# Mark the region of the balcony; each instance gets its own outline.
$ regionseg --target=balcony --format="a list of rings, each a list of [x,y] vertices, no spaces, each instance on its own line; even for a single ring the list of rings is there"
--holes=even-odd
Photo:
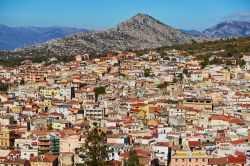
[[[50,144],[50,142],[41,142],[37,145],[42,145],[49,146]]]

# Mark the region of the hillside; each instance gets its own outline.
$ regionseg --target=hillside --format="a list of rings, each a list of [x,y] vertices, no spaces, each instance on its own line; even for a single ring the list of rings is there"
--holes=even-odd
[[[63,38],[69,35],[79,32],[85,32],[88,30],[82,29],[73,28],[61,27],[33,27],[29,26],[21,27],[9,27],[4,25],[0,25],[0,50],[14,50],[14,49],[42,43],[49,40],[57,38]]]
[[[201,35],[201,37],[210,38],[223,38],[240,37],[245,37],[250,36],[250,24],[249,22],[235,21],[225,21],[205,30]]]
[[[155,48],[165,46],[177,45],[196,42],[200,41],[200,39],[191,35],[185,34],[178,30],[162,23],[148,15],[144,14],[137,14],[137,15],[126,21],[120,24],[115,28],[99,32],[78,33],[74,35],[65,37],[64,39],[54,39],[49,41],[42,44],[37,45],[24,48],[18,49],[12,52],[5,52],[6,56],[26,57],[43,56],[57,56],[74,55],[87,52],[91,53],[96,52],[107,52],[127,50],[137,50],[149,48]]]

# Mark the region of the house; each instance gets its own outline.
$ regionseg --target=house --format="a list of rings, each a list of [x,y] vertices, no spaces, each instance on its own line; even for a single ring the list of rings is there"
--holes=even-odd
[[[30,159],[30,166],[58,166],[58,156],[56,155],[45,154],[43,155],[35,156]]]
[[[1,126],[0,129],[0,148],[6,149],[7,148],[12,148],[14,146],[15,132],[9,128],[7,127]]]
[[[186,151],[177,151],[173,152],[170,165],[173,166],[180,165],[184,166],[197,165],[203,166],[201,165],[208,165],[208,157],[205,152],[201,151],[192,151],[194,152]]]
[[[198,110],[202,110],[204,109],[208,111],[212,111],[213,109],[213,102],[211,98],[205,98],[201,97],[195,98],[196,97],[192,98],[185,98],[183,101],[183,106],[191,107]]]
[[[71,123],[69,121],[65,120],[55,120],[57,121],[53,121],[52,123],[52,127],[53,129],[64,130],[62,129],[67,128],[71,126]]]
[[[163,161],[160,163],[164,163],[166,165],[167,163],[169,150],[169,146],[168,142],[157,142],[153,147],[154,154],[156,158],[157,158],[161,161]]]
[[[67,135],[64,137],[60,139],[60,152],[66,153],[70,152],[71,153],[75,153],[76,149],[77,149],[83,146],[85,141],[85,137],[84,137],[81,135],[75,134],[71,134],[73,135]]]

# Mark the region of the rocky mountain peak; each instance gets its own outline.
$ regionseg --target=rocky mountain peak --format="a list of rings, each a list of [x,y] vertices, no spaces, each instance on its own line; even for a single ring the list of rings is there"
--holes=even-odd
[[[161,23],[161,22],[146,14],[138,13],[138,14],[132,17],[132,18],[117,25],[117,29],[119,30],[131,28],[129,29],[139,29],[143,28],[147,26],[153,26],[158,24],[163,25],[163,23]]]
[[[63,55],[76,55],[80,53],[93,52],[109,52],[113,51],[134,50],[154,48],[165,46],[176,45],[180,44],[191,43],[199,40],[195,37],[187,34],[182,33],[181,31],[162,23],[161,22],[146,14],[139,13],[130,19],[118,24],[116,28],[111,29],[103,31],[96,32],[92,32],[80,33],[67,37],[63,39],[51,40],[47,42],[42,44],[21,49],[14,51],[15,55],[22,56],[28,56],[26,55],[33,56],[45,54],[50,56]]]
[[[203,32],[202,37],[211,38],[220,38],[237,37],[243,37],[250,36],[250,23],[248,22],[238,21],[228,20],[230,21],[225,21],[218,24],[212,27],[207,29]]]

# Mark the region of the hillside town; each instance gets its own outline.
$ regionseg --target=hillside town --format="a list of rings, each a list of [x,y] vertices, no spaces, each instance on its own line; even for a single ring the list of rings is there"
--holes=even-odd
[[[180,166],[185,166],[250,165],[250,110],[250,54],[243,54],[240,59],[234,58],[219,57],[221,61],[226,63],[204,65],[203,61],[194,56],[173,49],[166,52],[166,56],[162,56],[158,51],[152,51],[138,56],[136,52],[120,52],[93,59],[87,54],[80,54],[75,56],[75,61],[45,65],[44,63],[34,63],[28,60],[22,62],[21,66],[13,67],[0,66],[0,166],[71,166],[84,164],[84,159],[81,155],[81,149],[84,148],[88,132],[97,126],[100,130],[106,134],[106,143],[111,151],[109,155],[110,165],[122,166],[130,156],[130,150],[134,149],[141,165]],[[245,61],[243,65],[237,64],[239,60]],[[210,56],[210,62],[217,57]],[[224,50],[216,50],[213,52],[220,52]]]

